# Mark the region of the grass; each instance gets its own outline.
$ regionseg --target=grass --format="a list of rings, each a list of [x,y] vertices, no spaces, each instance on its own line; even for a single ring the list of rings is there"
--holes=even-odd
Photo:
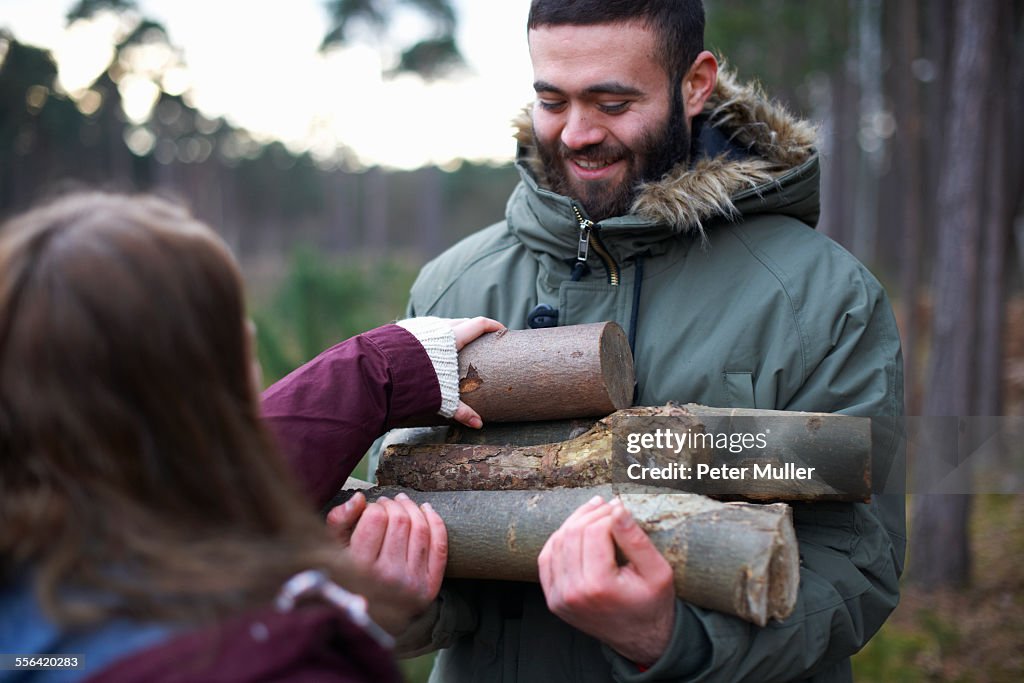
[[[904,584],[900,606],[880,631],[853,660],[855,679],[860,683],[899,681],[908,683],[925,682],[1015,683],[1024,680],[1024,569],[1019,562],[1024,555],[1024,495],[985,494],[976,496],[971,526],[971,541],[973,552],[972,581],[966,588],[925,591],[911,584]]]

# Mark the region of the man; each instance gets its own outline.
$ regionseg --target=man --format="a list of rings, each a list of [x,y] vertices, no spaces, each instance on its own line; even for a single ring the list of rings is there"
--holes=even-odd
[[[533,0],[528,33],[537,98],[519,126],[521,180],[508,203],[506,220],[469,237],[424,267],[412,290],[409,313],[416,316],[488,315],[513,328],[618,320],[634,346],[638,405],[659,405],[671,400],[721,406],[820,411],[893,418],[902,413],[902,374],[898,332],[884,292],[865,267],[817,231],[819,170],[813,128],[719,71],[715,58],[703,49],[704,10],[698,0]],[[407,654],[441,647],[432,681],[851,680],[849,658],[877,630],[896,604],[905,542],[901,496],[863,504],[810,504],[793,506],[802,562],[800,594],[793,616],[763,628],[676,600],[667,564],[621,506],[595,501],[583,506],[550,538],[539,560],[541,585],[450,581],[405,645]],[[896,452],[896,443],[876,429],[876,446],[886,454]],[[616,548],[628,562],[618,566]]]

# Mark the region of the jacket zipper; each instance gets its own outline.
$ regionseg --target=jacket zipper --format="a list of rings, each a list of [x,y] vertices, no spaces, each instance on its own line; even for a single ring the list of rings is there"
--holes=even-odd
[[[577,262],[585,263],[588,257],[590,246],[597,253],[606,269],[608,283],[613,286],[618,286],[620,280],[619,267],[601,241],[599,234],[599,227],[592,221],[584,217],[578,206],[573,202],[572,208],[578,222],[580,231],[578,243],[577,256]]]

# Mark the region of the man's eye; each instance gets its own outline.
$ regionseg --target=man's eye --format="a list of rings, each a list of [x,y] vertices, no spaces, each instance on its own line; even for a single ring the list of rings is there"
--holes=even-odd
[[[541,108],[547,111],[552,111],[552,112],[560,110],[564,105],[564,101],[555,100],[551,100],[539,99],[538,103]]]
[[[631,103],[627,101],[620,102],[600,103],[598,106],[601,111],[608,114],[618,114],[626,111],[630,104]]]

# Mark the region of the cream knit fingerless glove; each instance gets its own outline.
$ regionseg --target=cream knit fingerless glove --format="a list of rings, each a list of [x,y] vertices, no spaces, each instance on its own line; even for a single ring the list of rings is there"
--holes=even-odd
[[[459,402],[458,366],[455,337],[452,327],[438,317],[416,317],[395,322],[414,335],[424,348],[434,368],[440,388],[442,400],[438,414],[447,418],[453,417]]]

